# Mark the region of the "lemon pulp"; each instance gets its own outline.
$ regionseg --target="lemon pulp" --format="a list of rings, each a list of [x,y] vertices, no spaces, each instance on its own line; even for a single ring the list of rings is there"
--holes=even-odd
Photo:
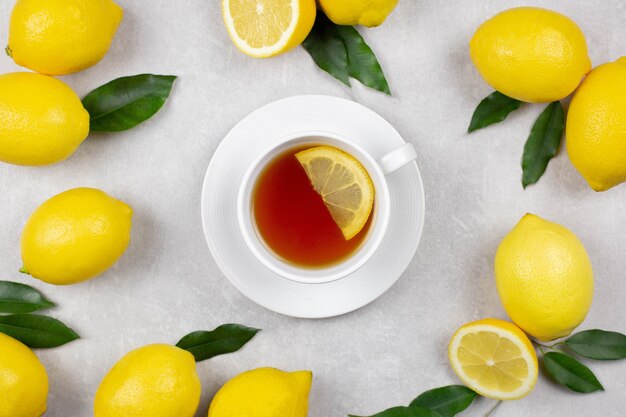
[[[318,146],[297,153],[296,157],[304,169],[316,192],[321,196],[333,219],[341,230],[346,240],[353,238],[363,229],[371,213],[373,207],[375,190],[370,177],[361,163],[352,156],[338,149],[328,146]]]
[[[449,346],[449,360],[455,372],[468,386],[483,396],[502,400],[515,399],[525,396],[533,389],[536,382],[538,371],[537,358],[531,343],[523,331],[511,323],[495,319],[486,319],[470,323],[463,326],[454,334]]]
[[[262,58],[274,56],[285,52],[295,47],[304,41],[314,24],[316,13],[316,5],[315,0],[222,0],[223,19],[229,34],[233,42],[240,51],[253,57]]]

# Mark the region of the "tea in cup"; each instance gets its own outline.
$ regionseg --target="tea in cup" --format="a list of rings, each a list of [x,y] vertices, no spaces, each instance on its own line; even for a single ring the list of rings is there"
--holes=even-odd
[[[385,235],[389,221],[390,205],[388,186],[385,176],[416,159],[415,150],[409,143],[377,160],[347,138],[326,132],[306,132],[292,135],[279,140],[258,158],[245,175],[238,197],[238,215],[239,225],[246,244],[263,265],[285,278],[304,283],[320,283],[332,281],[347,276],[365,264],[376,251]]]

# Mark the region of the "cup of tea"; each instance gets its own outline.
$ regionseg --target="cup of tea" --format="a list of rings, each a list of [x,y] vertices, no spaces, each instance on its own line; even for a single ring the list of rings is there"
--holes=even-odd
[[[275,273],[290,280],[306,284],[326,283],[346,277],[364,265],[377,251],[386,234],[390,218],[390,197],[386,176],[415,160],[417,156],[412,144],[406,144],[377,160],[353,141],[334,133],[317,131],[294,133],[279,139],[268,148],[251,164],[244,177],[239,190],[237,203],[239,228],[248,248],[263,265]],[[373,205],[369,216],[358,233],[347,240],[329,209],[329,205],[314,188],[309,177],[297,157],[303,152],[318,147],[325,147],[340,151],[355,159],[365,171],[373,186]]]

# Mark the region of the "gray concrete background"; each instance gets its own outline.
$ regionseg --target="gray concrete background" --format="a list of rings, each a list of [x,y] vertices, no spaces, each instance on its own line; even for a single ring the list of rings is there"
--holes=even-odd
[[[551,163],[539,184],[522,191],[520,158],[528,130],[543,106],[525,106],[501,124],[468,136],[465,132],[475,105],[491,91],[470,63],[467,44],[477,25],[502,9],[527,4],[548,6],[573,18],[585,32],[594,66],[626,54],[626,8],[622,1],[533,1],[473,0],[452,2],[403,0],[383,27],[361,31],[381,61],[395,96],[390,98],[355,84],[351,91],[316,68],[303,49],[269,60],[254,60],[238,52],[226,36],[217,0],[119,0],[126,14],[109,54],[97,67],[63,78],[82,96],[95,87],[120,76],[147,72],[179,75],[170,101],[154,119],[124,134],[93,134],[70,160],[54,166],[34,169],[0,164],[0,267],[2,278],[27,283],[41,289],[60,306],[49,313],[76,329],[84,338],[55,350],[37,350],[50,375],[49,417],[91,416],[94,391],[109,368],[129,350],[151,342],[175,342],[186,333],[233,321],[265,329],[243,351],[198,365],[204,391],[198,416],[205,415],[211,397],[224,382],[241,371],[260,366],[273,366],[289,370],[312,369],[315,376],[310,402],[310,417],[340,417],[349,413],[365,415],[408,402],[425,389],[459,382],[448,366],[445,346],[454,330],[466,321],[491,316],[505,318],[494,285],[492,262],[498,242],[525,212],[533,212],[571,228],[585,244],[593,263],[596,280],[595,302],[580,329],[603,328],[626,332],[624,258],[626,242],[626,184],[601,194],[593,192],[571,165],[563,150]],[[408,270],[390,291],[367,307],[339,318],[314,321],[287,318],[263,309],[239,294],[220,273],[205,244],[199,214],[201,183],[212,154],[228,130],[245,115],[264,104],[283,97],[309,93],[343,96],[368,106],[390,121],[417,149],[427,197],[427,219],[421,246]],[[116,266],[96,280],[69,287],[54,287],[20,275],[19,237],[28,215],[48,197],[75,186],[96,186],[129,203],[135,210],[132,246]],[[502,405],[496,415],[509,417],[538,416],[623,416],[626,405],[626,362],[590,363],[607,392],[588,395],[570,393],[541,377],[537,387],[527,398]],[[12,0],[0,2],[0,39],[6,39]],[[480,416],[491,406],[491,400],[480,400],[463,415]],[[8,57],[0,57],[0,73],[20,70]]]

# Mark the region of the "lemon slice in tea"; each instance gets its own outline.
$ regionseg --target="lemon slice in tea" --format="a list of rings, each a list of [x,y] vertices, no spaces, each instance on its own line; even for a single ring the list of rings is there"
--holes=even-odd
[[[295,156],[304,169],[316,192],[321,196],[333,219],[341,230],[343,235],[346,240],[353,238],[363,229],[372,211],[375,193],[373,184],[368,174],[360,162],[350,155],[333,147],[325,146],[318,146],[298,152]]]
[[[525,333],[514,324],[498,319],[484,319],[466,324],[457,330],[450,341],[448,353],[450,363],[454,371],[467,386],[483,396],[500,400],[518,399],[528,394],[534,388],[538,374],[538,364],[536,354],[532,345]]]
[[[297,46],[303,42],[313,27],[316,15],[316,0],[222,0],[223,19],[231,39],[240,51],[252,57],[263,58],[274,56],[285,52]]]

